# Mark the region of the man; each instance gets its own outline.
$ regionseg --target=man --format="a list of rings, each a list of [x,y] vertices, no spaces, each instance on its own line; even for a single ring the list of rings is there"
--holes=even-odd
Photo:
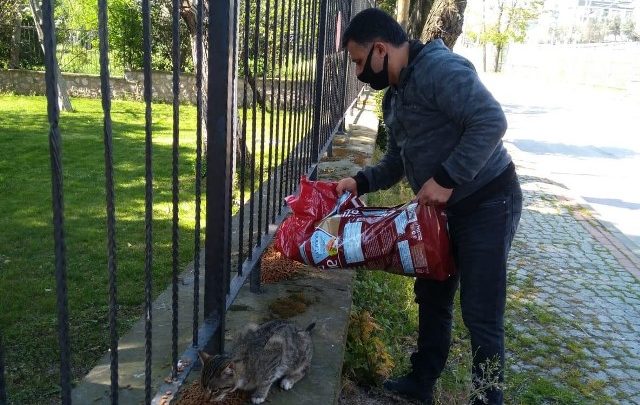
[[[419,307],[419,334],[416,351],[411,357],[412,371],[401,378],[385,382],[385,388],[426,403],[432,403],[434,384],[445,366],[451,340],[452,309],[455,292],[459,285],[463,320],[470,333],[473,358],[473,384],[482,394],[472,399],[477,403],[501,404],[503,400],[501,388],[504,363],[504,314],[506,295],[506,265],[508,252],[521,215],[522,196],[514,165],[501,140],[507,128],[505,116],[499,104],[481,83],[471,63],[462,57],[453,53],[438,38],[426,44],[408,40],[404,31],[392,17],[378,9],[366,9],[354,17],[343,34],[342,42],[356,66],[357,78],[377,90],[389,87],[383,100],[384,121],[389,135],[387,152],[379,163],[339,182],[338,193],[349,191],[360,194],[388,188],[406,176],[419,203],[446,206],[452,250],[458,274],[443,282],[416,278],[414,289]]]

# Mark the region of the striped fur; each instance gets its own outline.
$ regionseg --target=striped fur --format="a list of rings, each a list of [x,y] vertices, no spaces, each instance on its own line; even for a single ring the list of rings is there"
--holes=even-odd
[[[295,383],[303,377],[310,364],[312,356],[312,344],[310,332],[316,324],[311,324],[304,330],[299,330],[293,322],[281,320],[273,320],[258,326],[252,323],[242,331],[236,340],[230,356],[219,355],[213,356],[203,352],[199,353],[203,366],[200,383],[216,401],[220,401],[229,393],[238,389],[252,391],[252,403],[257,404],[264,402],[273,383],[279,380],[282,388],[286,390],[291,389]]]

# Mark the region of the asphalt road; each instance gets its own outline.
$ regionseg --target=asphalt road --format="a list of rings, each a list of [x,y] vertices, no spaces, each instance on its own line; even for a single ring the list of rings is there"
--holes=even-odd
[[[519,164],[533,167],[548,178],[569,188],[574,194],[592,207],[601,220],[615,226],[627,239],[626,244],[640,255],[640,86],[624,90],[546,81],[540,78],[482,74],[483,81],[502,105],[509,122],[509,128],[504,140],[507,147]]]

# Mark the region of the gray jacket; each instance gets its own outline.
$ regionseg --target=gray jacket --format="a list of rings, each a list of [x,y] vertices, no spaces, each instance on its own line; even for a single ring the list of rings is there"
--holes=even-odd
[[[495,178],[510,164],[511,158],[504,147],[501,140],[507,128],[506,118],[499,104],[480,81],[472,63],[450,51],[439,38],[427,43],[400,74],[399,84],[388,89],[383,101],[384,120],[389,136],[386,154],[377,165],[365,168],[362,172],[368,181],[370,192],[391,187],[405,175],[415,194],[425,182],[436,174],[436,180],[440,185],[454,188],[449,206],[470,195]]]

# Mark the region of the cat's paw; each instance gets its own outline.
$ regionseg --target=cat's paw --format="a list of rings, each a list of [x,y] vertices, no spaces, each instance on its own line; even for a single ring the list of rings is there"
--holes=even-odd
[[[264,397],[252,397],[251,400],[252,403],[255,404],[260,404],[266,401]]]
[[[281,380],[280,385],[284,390],[289,390],[294,387],[294,382],[286,378]]]

